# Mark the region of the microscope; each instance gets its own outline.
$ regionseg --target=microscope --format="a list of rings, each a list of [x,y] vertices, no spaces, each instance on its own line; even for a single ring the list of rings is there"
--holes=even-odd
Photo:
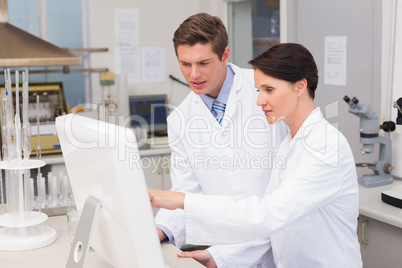
[[[387,121],[380,125],[378,115],[371,109],[369,105],[362,103],[355,97],[351,99],[345,95],[344,100],[349,106],[348,112],[354,114],[360,118],[360,141],[362,144],[362,154],[371,153],[373,152],[375,144],[379,143],[380,147],[378,160],[373,163],[359,163],[355,165],[358,167],[367,167],[373,169],[374,173],[372,174],[366,174],[358,178],[358,183],[368,188],[390,184],[394,181],[391,175],[394,169],[392,165],[392,143],[390,138],[378,134],[381,129],[386,132],[390,132],[395,130],[395,123],[391,121]],[[400,122],[402,125],[402,116]],[[402,98],[398,101],[402,102]]]
[[[402,185],[398,184],[396,185],[391,188],[381,192],[381,199],[383,202],[396,207],[401,208],[402,208]],[[394,108],[397,108],[397,113],[396,124],[398,125],[402,125],[402,98],[399,98],[394,104]],[[399,180],[402,178],[395,176],[394,177],[394,178]]]
[[[402,98],[399,98],[394,104],[394,108],[397,108],[397,113],[396,124],[398,125],[402,125]]]

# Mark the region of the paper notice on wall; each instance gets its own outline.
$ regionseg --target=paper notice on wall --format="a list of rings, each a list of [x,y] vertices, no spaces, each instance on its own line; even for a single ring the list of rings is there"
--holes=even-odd
[[[140,36],[139,29],[139,9],[116,9],[115,12],[115,71],[116,75],[123,74],[127,77],[127,84],[135,84],[140,83],[140,50],[139,46],[140,42],[139,37]]]
[[[165,82],[166,76],[165,47],[141,47],[141,63],[142,83],[154,83]]]
[[[138,47],[132,47],[128,46],[124,47],[120,47],[116,46],[115,49],[115,74],[125,74],[127,78],[127,82],[131,84],[140,83],[140,53]]]
[[[325,39],[324,72],[324,84],[329,85],[333,85],[346,86],[347,72],[347,36],[326,36]]]
[[[138,47],[140,43],[139,40],[140,33],[139,32],[139,9],[115,9],[115,40],[117,46],[136,46]]]

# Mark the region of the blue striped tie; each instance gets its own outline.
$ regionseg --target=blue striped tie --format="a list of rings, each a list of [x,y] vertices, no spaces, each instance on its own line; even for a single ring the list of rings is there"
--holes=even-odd
[[[220,102],[216,100],[215,100],[212,106],[212,108],[216,113],[215,117],[218,123],[221,125],[222,120],[224,116],[226,104]]]

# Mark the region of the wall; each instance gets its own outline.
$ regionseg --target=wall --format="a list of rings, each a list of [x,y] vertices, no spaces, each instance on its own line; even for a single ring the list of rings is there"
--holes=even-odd
[[[174,0],[166,1],[160,0],[154,1],[132,0],[118,0],[114,1],[102,0],[85,0],[88,25],[87,29],[89,38],[86,45],[93,48],[100,47],[106,47],[110,51],[106,53],[92,53],[90,57],[90,62],[92,67],[108,67],[111,72],[115,72],[115,32],[114,28],[115,22],[114,13],[115,9],[139,9],[140,25],[140,46],[148,46],[165,47],[166,51],[166,81],[162,83],[138,84],[129,84],[126,92],[130,95],[137,94],[141,95],[158,94],[168,94],[169,102],[174,105],[179,104],[190,91],[189,88],[175,82],[168,78],[170,74],[184,81],[174,52],[172,40],[173,34],[177,27],[190,15],[200,12],[207,12],[213,15],[220,16],[225,23],[227,19],[226,10],[226,5],[223,1],[209,0]],[[92,103],[97,103],[101,98],[101,88],[99,80],[99,74],[95,73],[89,76],[92,84]]]
[[[348,90],[341,87],[336,88],[323,94],[318,101],[325,105],[334,100],[333,95],[337,91],[343,91],[351,95],[355,94],[363,101],[369,104],[380,116],[380,123],[390,120],[395,121],[397,112],[392,103],[402,96],[402,0],[361,1],[359,6],[355,6],[359,1],[324,1],[318,1],[311,0],[307,1],[281,0],[281,42],[297,41],[304,42],[315,49],[314,54],[322,76],[322,51],[323,44],[320,39],[313,39],[318,36],[334,34],[335,35],[348,33]],[[355,158],[357,162],[367,162],[371,160],[366,156],[362,156],[359,151],[360,145],[358,141],[358,118],[346,112],[346,107],[339,95],[337,98],[340,102],[338,106],[339,114],[337,121],[341,132],[345,134],[351,144]],[[402,145],[402,126],[397,126],[396,132],[386,135],[391,137],[393,144],[393,164],[395,168],[394,176],[402,177],[402,153],[400,149]],[[363,71],[367,74],[360,79],[356,79],[351,88],[349,78],[355,78]],[[351,21],[346,21],[347,13],[355,7],[355,11]],[[309,27],[305,27],[306,21],[299,23],[303,14],[308,16],[307,21],[311,23]],[[352,42],[362,40],[368,36],[367,42],[356,47]],[[313,15],[315,9],[321,5],[326,12],[319,12],[318,15]],[[378,159],[378,146],[371,156],[372,161]],[[351,65],[362,64],[363,67],[350,72]],[[395,13],[397,18],[395,32],[393,32],[392,23]],[[364,15],[364,11],[374,4],[373,12]],[[300,5],[304,4],[314,4],[309,9]],[[308,30],[300,34],[300,26]],[[374,49],[371,53],[366,50],[374,45]],[[321,81],[318,90],[322,92],[323,86]],[[332,17],[337,12],[342,15]],[[370,73],[368,66],[375,72]],[[303,12],[297,9],[305,8]],[[393,35],[396,40],[393,44]],[[362,51],[367,51],[361,56]],[[372,33],[366,32],[371,29]],[[351,30],[356,32],[351,34]]]
[[[349,107],[343,100],[344,95],[355,96],[362,102],[369,104],[376,113],[380,115],[381,83],[381,68],[380,64],[381,54],[381,0],[341,0],[337,1],[327,0],[286,0],[286,17],[281,20],[281,33],[285,35],[282,40],[300,43],[307,47],[313,55],[317,64],[320,78],[315,100],[315,105],[320,107],[328,121],[336,126],[348,140],[357,163],[371,163],[378,158],[378,153],[362,155],[359,139],[359,118],[348,112]],[[325,74],[325,40],[327,36],[347,36],[346,77],[346,85],[338,85],[324,82]],[[371,173],[368,169],[359,169],[358,172]],[[282,27],[286,25],[286,32]],[[282,23],[285,19],[284,25]]]

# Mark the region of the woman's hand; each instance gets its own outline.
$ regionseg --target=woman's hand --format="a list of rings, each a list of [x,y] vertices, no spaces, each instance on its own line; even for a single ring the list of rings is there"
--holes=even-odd
[[[149,196],[152,206],[152,208],[163,208],[171,210],[178,209],[176,208],[184,209],[184,204],[185,194],[180,192],[176,192],[161,190],[157,190],[149,188],[148,189]]]
[[[209,251],[205,250],[195,250],[197,251],[183,252],[176,254],[180,257],[185,258],[193,258],[197,261],[204,265],[205,267],[210,268],[216,268],[217,266],[212,256]]]

